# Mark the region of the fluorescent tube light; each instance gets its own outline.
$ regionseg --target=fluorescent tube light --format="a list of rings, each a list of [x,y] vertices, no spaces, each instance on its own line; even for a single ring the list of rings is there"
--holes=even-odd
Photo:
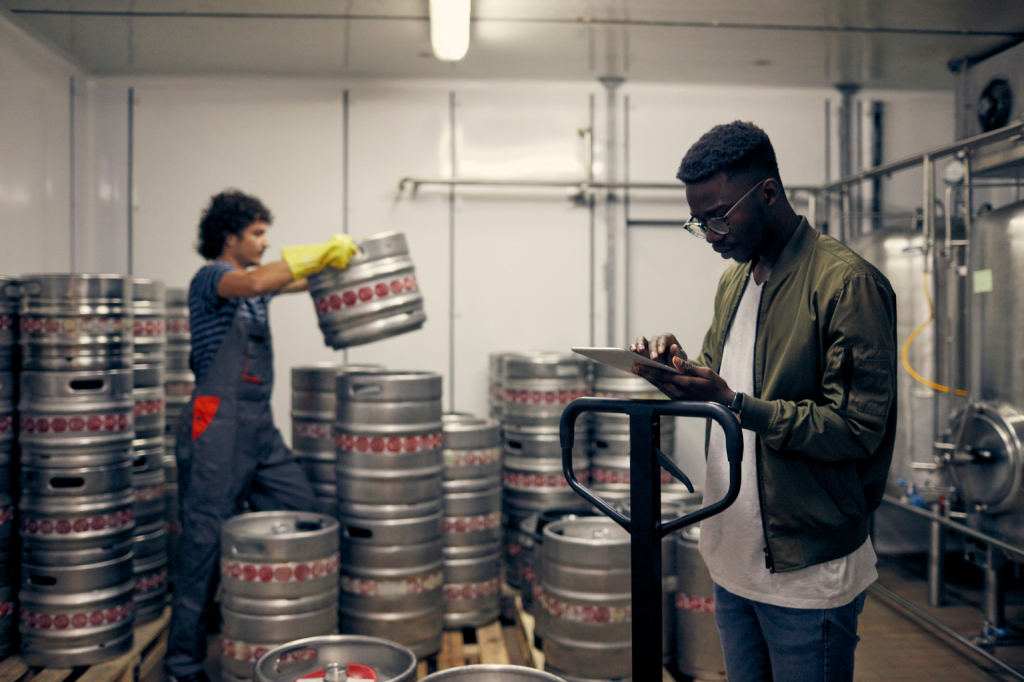
[[[471,0],[430,0],[429,7],[431,42],[434,55],[441,61],[457,61],[462,59],[468,51],[470,31]]]

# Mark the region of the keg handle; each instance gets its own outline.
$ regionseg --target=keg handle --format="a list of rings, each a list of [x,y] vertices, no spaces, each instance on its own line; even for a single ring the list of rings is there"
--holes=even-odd
[[[659,538],[721,512],[735,501],[739,494],[743,444],[741,428],[734,414],[722,405],[709,402],[646,400],[626,400],[588,397],[574,400],[563,411],[560,426],[563,472],[570,487],[627,531],[633,533],[631,520],[578,481],[572,467],[572,452],[575,434],[575,423],[578,416],[586,412],[609,413],[653,418],[657,416],[708,417],[719,423],[725,433],[727,458],[729,463],[729,489],[722,499],[684,516],[659,525],[657,533]],[[657,459],[669,471],[672,475],[687,483],[686,475],[659,450],[655,449]]]
[[[18,282],[8,282],[3,288],[3,294],[9,298],[20,298],[22,291],[22,285]]]
[[[308,657],[303,657],[297,660],[308,660],[309,662],[302,666],[298,666],[294,669],[289,669],[287,672],[288,679],[292,679],[297,680],[310,673],[324,668],[319,659],[319,650],[314,646],[304,643],[300,640],[295,646],[279,650],[275,654],[275,659],[272,663],[272,669],[275,673],[282,674],[281,665],[282,661],[291,655],[300,652],[313,651],[316,656]],[[257,664],[261,663],[263,659],[260,659]]]
[[[19,289],[21,297],[30,296],[39,296],[42,292],[42,284],[36,280],[26,280],[17,285]]]

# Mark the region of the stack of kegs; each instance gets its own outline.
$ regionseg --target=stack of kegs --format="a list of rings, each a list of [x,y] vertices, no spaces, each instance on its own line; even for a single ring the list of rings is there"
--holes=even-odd
[[[166,299],[166,325],[167,343],[165,353],[164,384],[166,420],[163,463],[165,479],[165,524],[169,552],[174,555],[181,532],[179,506],[177,464],[175,453],[175,445],[180,423],[181,412],[190,400],[195,384],[195,379],[190,367],[191,340],[189,318],[188,293],[185,289],[167,288],[165,293]]]
[[[296,458],[312,484],[316,495],[316,511],[336,517],[337,510],[336,467],[337,457],[333,426],[337,411],[336,380],[339,374],[347,372],[366,372],[384,369],[374,365],[340,365],[328,363],[292,368],[292,447]]]
[[[699,551],[700,525],[686,527],[676,535],[676,554],[677,580],[674,598],[675,605],[674,644],[671,651],[675,657],[678,669],[683,674],[701,680],[726,680],[725,667],[720,638],[715,619],[713,584],[710,574]]]
[[[117,656],[131,649],[134,619],[133,542],[135,496],[132,485],[134,425],[132,279],[115,275],[36,275],[23,278],[19,325],[24,370],[20,377],[19,434],[22,475],[21,519],[22,577],[20,624],[23,656],[28,664],[61,667],[88,665]]]
[[[347,373],[337,377],[337,411],[336,422],[338,515],[341,525],[341,631],[346,634],[381,636],[409,647],[417,656],[426,657],[441,650],[444,607],[443,597],[442,446],[441,376],[432,373],[387,371],[369,374]]]
[[[302,638],[331,635],[337,632],[338,618],[339,536],[337,519],[326,515],[292,511],[248,513],[232,518],[223,525],[221,543],[221,578],[223,589],[221,612],[223,622],[220,641],[223,680],[251,680],[255,662],[265,653],[276,646]]]
[[[14,518],[13,499],[14,495],[12,470],[15,456],[17,381],[17,314],[18,292],[17,282],[11,278],[0,276],[0,658],[8,655],[13,647],[15,618],[15,589],[12,585],[13,573],[12,550],[12,529]]]
[[[165,522],[165,475],[163,469],[163,459],[165,451],[165,423],[164,370],[167,341],[165,295],[163,282],[135,277],[133,281],[134,353],[134,404],[135,426],[133,484],[136,493],[135,514],[136,525],[135,532],[136,623],[140,624],[158,618],[162,612],[167,593],[168,561]]]
[[[478,419],[466,415],[452,414],[443,416],[444,498],[444,580],[445,626],[449,628],[478,627],[496,620],[500,611],[501,546],[501,446],[500,423],[492,419]]]
[[[503,467],[503,507],[508,583],[528,591],[522,571],[528,567],[517,559],[525,543],[530,543],[529,529],[521,532],[534,514],[553,508],[587,508],[587,503],[570,488],[563,474],[559,430],[561,414],[570,401],[591,394],[589,361],[577,356],[552,353],[534,352],[530,353],[506,353],[491,362],[501,375],[491,383],[500,384],[502,392],[501,408],[504,456]],[[579,480],[587,484],[590,464],[590,443],[589,418],[582,416],[577,420],[573,454],[573,467]]]

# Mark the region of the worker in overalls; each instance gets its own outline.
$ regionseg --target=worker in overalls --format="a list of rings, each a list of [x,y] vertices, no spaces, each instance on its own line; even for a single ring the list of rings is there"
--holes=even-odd
[[[183,413],[176,446],[179,480],[182,535],[174,561],[175,584],[166,663],[167,673],[180,682],[209,682],[203,668],[206,655],[206,618],[218,584],[222,522],[241,512],[247,502],[252,510],[310,510],[315,492],[273,422],[270,401],[273,384],[273,358],[266,303],[276,294],[309,290],[306,277],[327,267],[344,268],[357,249],[345,234],[316,246],[282,247],[282,260],[260,266],[261,257],[269,245],[267,230],[273,216],[258,199],[236,191],[226,191],[212,198],[200,221],[198,252],[211,262],[200,269],[190,284],[191,365],[197,381],[193,396]]]

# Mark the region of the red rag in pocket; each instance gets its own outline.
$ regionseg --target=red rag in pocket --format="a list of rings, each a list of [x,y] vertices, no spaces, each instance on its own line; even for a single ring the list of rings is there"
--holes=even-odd
[[[206,396],[198,396],[194,399],[193,408],[192,439],[193,441],[199,438],[212,421],[218,409],[220,401],[220,397]]]

